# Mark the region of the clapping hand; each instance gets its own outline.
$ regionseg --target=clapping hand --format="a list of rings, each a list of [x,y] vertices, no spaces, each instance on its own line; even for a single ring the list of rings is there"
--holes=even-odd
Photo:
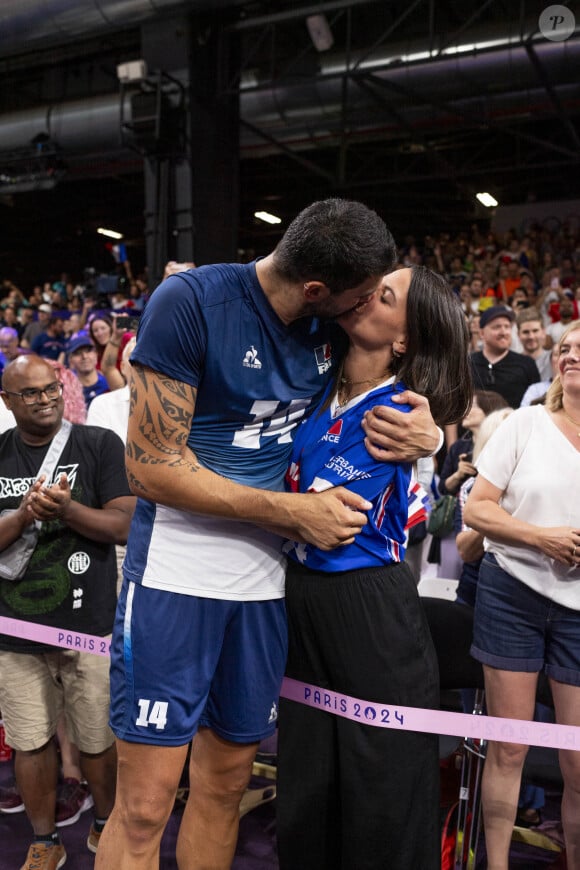
[[[42,486],[30,493],[30,507],[35,519],[43,522],[58,519],[62,519],[71,501],[71,491],[66,473],[61,473],[58,482],[50,486]]]

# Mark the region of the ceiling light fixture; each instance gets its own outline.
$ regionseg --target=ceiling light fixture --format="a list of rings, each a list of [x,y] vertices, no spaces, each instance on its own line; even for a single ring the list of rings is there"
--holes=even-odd
[[[281,223],[281,218],[266,211],[254,211],[254,217],[262,221],[273,225]]]
[[[147,78],[148,72],[146,61],[142,59],[138,59],[138,60],[127,62],[117,65],[116,71],[119,82],[124,84],[140,82]]]
[[[306,25],[311,39],[314,46],[318,52],[322,52],[331,48],[334,42],[334,38],[328,20],[324,14],[315,14],[306,17]]]
[[[488,192],[481,192],[476,194],[476,197],[479,202],[486,207],[494,207],[498,205],[498,201]]]
[[[98,233],[104,236],[118,240],[123,238],[123,234],[113,230],[101,227],[97,228],[97,233]]]

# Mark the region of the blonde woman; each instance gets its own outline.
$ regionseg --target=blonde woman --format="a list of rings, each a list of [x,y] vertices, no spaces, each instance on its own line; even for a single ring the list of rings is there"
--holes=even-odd
[[[545,404],[516,410],[491,439],[478,461],[478,476],[465,508],[465,522],[485,536],[486,553],[480,570],[475,610],[472,655],[484,664],[487,710],[493,716],[527,720],[533,719],[538,674],[542,669],[549,678],[555,709],[556,723],[580,726],[580,486],[580,321],[573,321],[559,340],[558,372],[548,392]],[[507,870],[510,841],[527,746],[490,741],[483,779],[482,791],[488,870]],[[562,817],[568,868],[580,868],[580,752],[564,749],[559,751],[563,780]]]

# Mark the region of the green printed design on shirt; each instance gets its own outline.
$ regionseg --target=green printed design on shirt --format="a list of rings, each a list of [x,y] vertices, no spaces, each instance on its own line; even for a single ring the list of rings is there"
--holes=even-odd
[[[0,596],[16,615],[33,616],[53,612],[67,598],[71,587],[70,576],[62,556],[62,540],[49,538],[47,544],[39,541],[29,564],[26,577],[22,581],[15,582],[4,580],[0,586]]]

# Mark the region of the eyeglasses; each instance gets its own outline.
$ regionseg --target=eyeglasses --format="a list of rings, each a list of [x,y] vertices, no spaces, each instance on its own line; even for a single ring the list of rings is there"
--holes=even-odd
[[[50,400],[56,399],[63,395],[63,384],[60,382],[54,382],[41,389],[28,389],[20,392],[2,391],[7,395],[11,395],[20,397],[25,405],[34,405],[40,402],[43,394]]]
[[[488,384],[490,385],[494,385],[495,383],[495,379],[493,367],[492,363],[488,363]]]

